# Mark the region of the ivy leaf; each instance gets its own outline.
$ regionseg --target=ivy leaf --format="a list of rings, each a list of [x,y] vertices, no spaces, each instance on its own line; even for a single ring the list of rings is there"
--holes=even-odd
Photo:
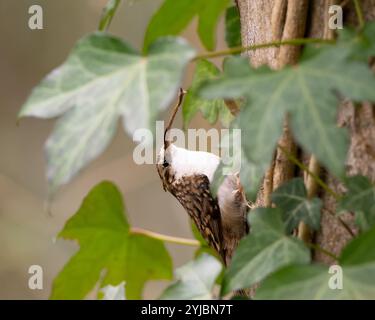
[[[349,52],[352,58],[362,60],[367,63],[369,57],[375,56],[375,22],[367,22],[361,32],[357,32],[354,28],[349,27],[339,31],[339,35],[337,45],[339,47],[345,48],[349,48]]]
[[[230,48],[234,47],[241,46],[241,28],[239,11],[237,7],[238,6],[232,6],[228,8],[227,7],[225,18],[225,39],[228,47]]]
[[[204,46],[209,50],[213,50],[215,47],[215,29],[220,16],[227,6],[230,0],[177,0],[166,0],[152,18],[147,28],[144,41],[144,48],[146,49],[150,43],[159,37],[169,35],[177,35],[192,21],[195,16],[198,16],[198,34]]]
[[[245,135],[251,138],[245,140],[244,148],[251,159],[256,163],[269,163],[277,141],[282,131],[282,125],[285,113],[289,111],[291,128],[297,141],[309,152],[314,154],[332,173],[338,176],[342,176],[344,172],[344,166],[348,145],[347,132],[336,126],[337,102],[334,92],[338,91],[350,99],[375,101],[375,77],[364,62],[348,60],[348,51],[336,47],[321,49],[315,55],[305,55],[301,60],[299,65],[287,67],[280,71],[272,71],[265,67],[257,69],[251,69],[244,60],[236,57],[229,58],[223,76],[219,79],[208,81],[201,86],[200,93],[203,98],[236,98],[240,96],[247,96],[247,104],[242,110],[238,119],[238,123]]]
[[[201,111],[205,119],[207,119],[210,124],[215,124],[219,116],[223,126],[228,126],[233,117],[225,104],[223,99],[209,100],[201,99],[197,94],[197,88],[201,85],[202,81],[213,78],[219,75],[220,73],[219,69],[212,63],[203,59],[197,62],[195,73],[191,86],[186,95],[183,106],[183,115],[184,127],[186,127],[198,111]]]
[[[125,280],[126,286],[126,294],[128,299],[139,299],[145,282],[152,279],[170,279],[172,275],[172,264],[171,259],[162,242],[142,235],[132,234],[128,222],[124,213],[124,209],[120,192],[112,183],[102,182],[91,190],[84,200],[76,214],[68,220],[62,231],[58,234],[61,238],[79,241],[80,249],[68,262],[54,280],[52,290],[51,299],[83,299],[94,287],[99,280],[101,288],[110,285],[116,286]],[[101,274],[105,269],[105,276],[100,282]]]
[[[282,268],[264,280],[256,292],[255,299],[268,300],[284,300],[293,299],[297,300],[314,299],[322,299],[325,295],[336,292],[328,288],[330,274],[328,272],[328,267],[319,265],[293,265]]]
[[[307,192],[302,178],[295,178],[281,185],[272,195],[272,200],[276,205],[283,210],[283,219],[286,225],[287,232],[290,233],[297,227],[300,221],[303,221],[313,229],[318,230],[320,226],[320,212],[322,205],[321,199],[315,198],[310,201],[307,197]]]
[[[367,230],[372,227],[375,223],[375,187],[367,177],[361,176],[355,176],[346,178],[346,183],[348,191],[344,197],[340,200],[339,209],[342,210],[346,210],[355,212],[357,218],[357,222],[362,230]]]
[[[260,299],[351,299],[375,299],[375,251],[373,248],[375,241],[375,227],[353,240],[345,247],[339,260],[339,264],[342,269],[340,274],[336,271],[330,274],[327,267],[318,265],[298,266],[290,266],[278,271],[265,280],[257,291],[255,298]],[[335,281],[341,274],[342,278],[342,289],[331,289],[329,284]]]
[[[205,300],[213,298],[212,291],[217,277],[219,276],[222,269],[222,264],[217,259],[210,255],[206,254],[201,254],[193,261],[176,270],[177,282],[168,287],[163,293],[160,299],[168,300],[172,299],[185,300]]]
[[[249,235],[242,239],[234,255],[232,262],[224,276],[222,290],[224,294],[234,290],[248,287],[262,280],[271,273],[283,267],[294,263],[301,264],[309,263],[310,259],[310,255],[309,251],[300,240],[286,235],[284,225],[282,219],[280,210],[273,208],[259,208],[252,211],[249,215],[249,222],[251,230]]]
[[[47,175],[52,194],[60,186],[68,182],[84,167],[103,152],[114,136],[119,117],[123,115],[123,126],[130,135],[138,128],[149,128],[153,130],[158,113],[166,108],[173,99],[180,84],[182,75],[186,65],[193,56],[195,51],[182,39],[168,38],[162,39],[151,45],[148,57],[142,56],[120,39],[101,33],[95,33],[80,40],[64,64],[49,74],[34,90],[20,112],[20,116],[33,116],[43,118],[49,118],[62,115],[46,144],[48,170]]]
[[[103,10],[98,29],[101,31],[107,30],[110,25],[114,15],[121,1],[122,0],[109,0]]]

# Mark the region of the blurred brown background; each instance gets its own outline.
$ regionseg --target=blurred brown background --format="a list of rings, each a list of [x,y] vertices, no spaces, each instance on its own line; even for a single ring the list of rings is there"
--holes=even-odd
[[[53,279],[78,248],[74,243],[55,239],[55,235],[61,230],[65,222],[78,208],[83,198],[92,187],[103,180],[110,180],[117,184],[123,194],[130,221],[133,225],[176,236],[191,237],[187,215],[173,197],[163,191],[154,165],[137,166],[132,159],[134,145],[131,139],[120,130],[108,149],[72,182],[61,190],[52,204],[52,216],[47,214],[44,207],[46,196],[45,162],[43,151],[43,145],[53,126],[55,120],[23,119],[17,127],[16,121],[17,113],[33,87],[50,71],[62,63],[77,40],[96,29],[102,9],[108,0],[43,0],[0,0],[0,207],[0,299],[47,299],[49,295]],[[160,4],[162,0],[124,0],[111,25],[110,32],[123,38],[137,48],[142,48],[143,35],[150,17]],[[28,8],[34,4],[42,5],[44,12],[44,30],[30,30],[28,26]],[[42,266],[44,273],[44,290],[30,290],[28,286],[28,267],[34,264]],[[192,258],[193,248],[174,245],[167,245],[176,268]],[[154,281],[147,283],[144,298],[156,298],[167,283]],[[202,50],[195,33],[196,26],[195,21],[183,34],[198,50]],[[204,127],[208,124],[198,116],[192,123],[190,127]],[[186,84],[191,79],[193,68],[190,64]]]

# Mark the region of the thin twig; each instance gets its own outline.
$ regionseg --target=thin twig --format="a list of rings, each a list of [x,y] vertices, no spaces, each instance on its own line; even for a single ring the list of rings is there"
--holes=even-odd
[[[316,194],[318,190],[318,185],[315,179],[310,175],[306,173],[306,174],[304,178],[307,192],[307,196],[309,199],[313,198]],[[305,242],[309,241],[312,235],[312,231],[310,230],[309,226],[302,221],[301,221],[298,228],[298,237],[301,239]],[[309,162],[308,169],[314,174],[319,177],[320,170],[320,166],[317,160],[314,155],[311,155]]]
[[[166,235],[147,230],[141,228],[137,228],[133,227],[130,231],[131,234],[144,235],[149,237],[155,239],[171,243],[190,246],[198,247],[202,245],[201,244],[198,240],[183,238],[171,236]]]
[[[98,29],[100,31],[104,31],[108,30],[108,29],[117,10],[120,4],[121,0],[115,0],[115,2],[113,7],[108,13],[107,10],[109,2],[107,5],[103,10]]]
[[[365,24],[365,22],[361,5],[360,0],[353,0],[357,17],[358,18],[359,26],[360,30],[362,30]]]
[[[340,259],[336,256],[336,255],[329,251],[314,243],[309,242],[305,242],[306,245],[312,249],[319,251],[337,261]]]
[[[329,214],[337,219],[344,228],[350,235],[353,239],[355,236],[355,235],[351,229],[345,221],[341,219],[342,218],[338,216],[333,212],[329,209],[325,208],[322,210],[324,210],[329,213]]]
[[[168,140],[167,142],[166,136],[168,132],[171,128],[174,121],[176,115],[182,103],[184,95],[186,94],[186,91],[181,88],[180,88],[177,102],[173,110],[170,118],[164,132],[164,149],[166,150],[168,147],[170,142]]]
[[[301,0],[297,1],[287,1],[287,6],[286,10],[285,23],[283,27],[282,36],[281,40],[286,41],[290,39],[300,38],[304,36],[305,34],[308,13],[309,1],[307,0]],[[277,67],[281,68],[288,64],[297,64],[299,59],[301,48],[298,46],[282,46],[279,51],[277,59]]]
[[[343,8],[344,7],[352,0],[344,0],[338,5],[341,6]]]
[[[272,36],[272,40],[275,41],[279,40],[280,42],[282,39],[282,35],[284,27],[286,15],[288,4],[288,0],[275,0],[272,10],[271,16]]]
[[[336,200],[340,199],[340,195],[338,194],[330,188],[329,187],[321,178],[309,170],[309,168],[301,162],[294,156],[287,151],[283,146],[278,145],[278,149],[279,147],[289,159],[289,160],[293,162],[302,170],[306,172],[313,177],[318,184],[325,190],[333,196]]]
[[[265,208],[266,207],[271,207],[272,205],[271,195],[273,191],[273,178],[275,163],[273,160],[270,166],[265,175],[263,185],[263,195],[264,199],[263,199]]]
[[[286,45],[293,45],[297,46],[305,44],[333,44],[336,42],[331,40],[326,40],[318,38],[298,38],[294,39],[290,39],[281,41],[273,41],[268,43],[252,45],[251,46],[243,47],[244,46],[234,47],[226,50],[204,53],[200,54],[195,57],[194,60],[213,58],[228,55],[239,53],[247,51],[251,51],[261,49],[272,47],[276,47]]]

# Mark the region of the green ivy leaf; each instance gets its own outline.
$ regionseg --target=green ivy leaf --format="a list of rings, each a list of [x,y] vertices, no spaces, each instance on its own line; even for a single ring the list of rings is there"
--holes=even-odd
[[[91,190],[84,200],[76,214],[68,220],[62,231],[59,233],[59,237],[78,241],[81,249],[73,256],[54,280],[50,299],[83,299],[94,287],[99,280],[100,286],[117,285],[125,280],[126,286],[126,294],[128,299],[140,299],[145,281],[153,279],[170,279],[172,275],[172,264],[171,259],[162,242],[142,235],[131,234],[128,221],[124,215],[124,209],[120,192],[112,183],[102,182]],[[100,275],[106,269],[104,278],[100,281]]]
[[[357,30],[349,27],[339,31],[339,35],[337,45],[339,47],[345,48],[345,50],[349,47],[349,52],[352,58],[362,60],[367,63],[369,57],[375,56],[375,22],[367,22],[361,32],[357,32]]]
[[[375,223],[375,187],[367,177],[361,176],[354,176],[346,178],[346,183],[348,191],[344,197],[340,201],[339,206],[339,210],[344,210],[351,211],[355,212],[357,218],[357,222],[362,230],[367,230],[372,227]]]
[[[297,141],[309,152],[315,154],[320,161],[335,175],[340,176],[344,174],[344,166],[348,145],[346,130],[336,127],[337,101],[334,92],[338,91],[353,100],[375,100],[375,80],[374,76],[365,63],[346,59],[349,53],[341,48],[320,49],[317,54],[305,56],[301,60],[299,66],[287,67],[280,71],[272,71],[265,67],[254,69],[249,68],[247,60],[236,57],[229,58],[224,69],[224,74],[221,78],[209,81],[201,86],[200,95],[204,98],[236,98],[242,96],[247,96],[247,103],[242,109],[237,121],[245,136],[251,138],[245,140],[244,147],[251,160],[258,164],[270,162],[277,141],[282,131],[282,125],[285,113],[289,111],[292,130]]]
[[[225,38],[227,45],[229,48],[241,46],[241,28],[239,11],[237,7],[238,6],[232,6],[228,8],[227,7],[225,18]]]
[[[150,48],[148,57],[142,56],[120,39],[101,33],[95,33],[80,40],[64,64],[49,74],[34,90],[20,112],[20,116],[33,116],[43,118],[49,118],[62,115],[46,144],[49,186],[52,193],[61,185],[68,182],[85,166],[103,152],[114,136],[119,117],[123,115],[123,126],[130,135],[138,128],[149,128],[153,130],[158,113],[166,108],[173,99],[180,84],[183,72],[187,63],[194,55],[194,51],[184,40],[172,38],[161,39],[153,44]]]
[[[101,31],[107,30],[110,25],[112,20],[121,1],[122,0],[109,0],[103,10],[98,29]]]
[[[230,0],[177,0],[166,0],[152,18],[147,28],[144,41],[144,48],[146,49],[150,43],[159,37],[169,35],[177,35],[192,21],[195,16],[198,16],[198,33],[201,40],[205,47],[209,50],[213,50],[215,47],[215,29],[220,16],[227,6]]]
[[[348,244],[344,249],[338,263],[342,268],[342,282],[343,288],[334,290],[329,287],[330,278],[338,275],[328,273],[328,267],[317,265],[301,266],[290,266],[278,271],[265,280],[257,291],[255,298],[260,299],[362,299],[375,299],[375,251],[373,248],[375,241],[375,229],[374,227],[369,231],[361,235]]]
[[[283,210],[283,219],[286,225],[287,232],[290,233],[297,227],[300,221],[303,221],[313,229],[318,230],[320,226],[320,212],[322,205],[321,199],[316,198],[309,200],[307,197],[307,192],[302,178],[295,178],[281,185],[272,195],[272,200],[277,206]]]
[[[217,259],[210,255],[206,254],[202,254],[197,257],[196,260],[192,261],[176,270],[177,282],[168,287],[163,293],[160,299],[171,300],[169,299],[188,300],[205,300],[213,298],[212,292],[216,279],[219,275],[222,269],[222,264]]]
[[[198,111],[201,111],[205,119],[207,119],[210,124],[215,124],[219,116],[221,121],[224,126],[228,126],[233,117],[225,104],[223,99],[209,100],[201,99],[197,94],[197,89],[203,81],[217,77],[220,73],[219,69],[211,62],[202,59],[197,62],[195,73],[191,86],[186,95],[183,106],[183,117],[184,127],[186,127]]]
[[[232,262],[224,276],[222,290],[224,294],[234,290],[248,287],[262,280],[271,273],[283,267],[294,263],[303,264],[309,263],[310,259],[310,252],[300,240],[286,235],[284,225],[282,219],[280,210],[273,208],[259,208],[249,213],[249,222],[251,230],[250,234],[241,241],[234,255]]]
[[[255,299],[268,300],[284,300],[293,299],[297,300],[314,299],[322,299],[327,294],[334,293],[334,290],[329,289],[328,284],[330,275],[328,272],[328,267],[319,265],[294,265],[285,267],[276,272],[264,280],[256,292]]]

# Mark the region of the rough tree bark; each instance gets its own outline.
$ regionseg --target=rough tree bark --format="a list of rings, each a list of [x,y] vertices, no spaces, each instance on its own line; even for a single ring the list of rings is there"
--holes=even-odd
[[[329,6],[335,4],[344,4],[344,20],[346,24],[357,24],[357,19],[352,1],[325,0],[237,0],[241,21],[242,45],[247,46],[255,44],[301,37],[328,38],[334,37],[334,33],[327,27],[329,18],[328,11]],[[375,182],[375,116],[373,104],[365,103],[360,106],[355,106],[349,101],[342,101],[340,105],[338,116],[338,125],[348,128],[350,135],[351,143],[347,158],[347,171],[349,175],[359,174],[366,175]],[[330,212],[335,212],[336,202],[332,196],[318,189],[312,178],[304,176],[309,196],[317,195],[322,198],[324,204],[322,212],[321,227],[320,231],[313,236],[303,224],[299,226],[298,236],[305,240],[309,239],[316,242],[322,247],[338,255],[351,236],[348,232]],[[270,193],[282,183],[296,175],[303,175],[288,160],[279,148],[275,153],[274,161],[265,177],[257,198],[256,206],[271,206]],[[278,69],[287,64],[294,64],[298,62],[300,47],[284,46],[280,48],[272,48],[246,52],[251,63],[256,67],[267,63],[271,68]],[[343,186],[336,181],[320,168],[319,164],[314,157],[302,153],[301,160],[314,172],[324,178],[332,189],[338,192],[343,192]],[[288,128],[287,119],[285,119],[284,132],[278,143],[292,154],[296,154],[296,146]],[[371,20],[375,19],[375,0],[363,0],[362,4],[366,19]],[[314,253],[314,260],[323,262],[328,264],[334,262],[328,257],[318,252]],[[353,221],[353,216],[349,213],[343,218],[356,233]]]

